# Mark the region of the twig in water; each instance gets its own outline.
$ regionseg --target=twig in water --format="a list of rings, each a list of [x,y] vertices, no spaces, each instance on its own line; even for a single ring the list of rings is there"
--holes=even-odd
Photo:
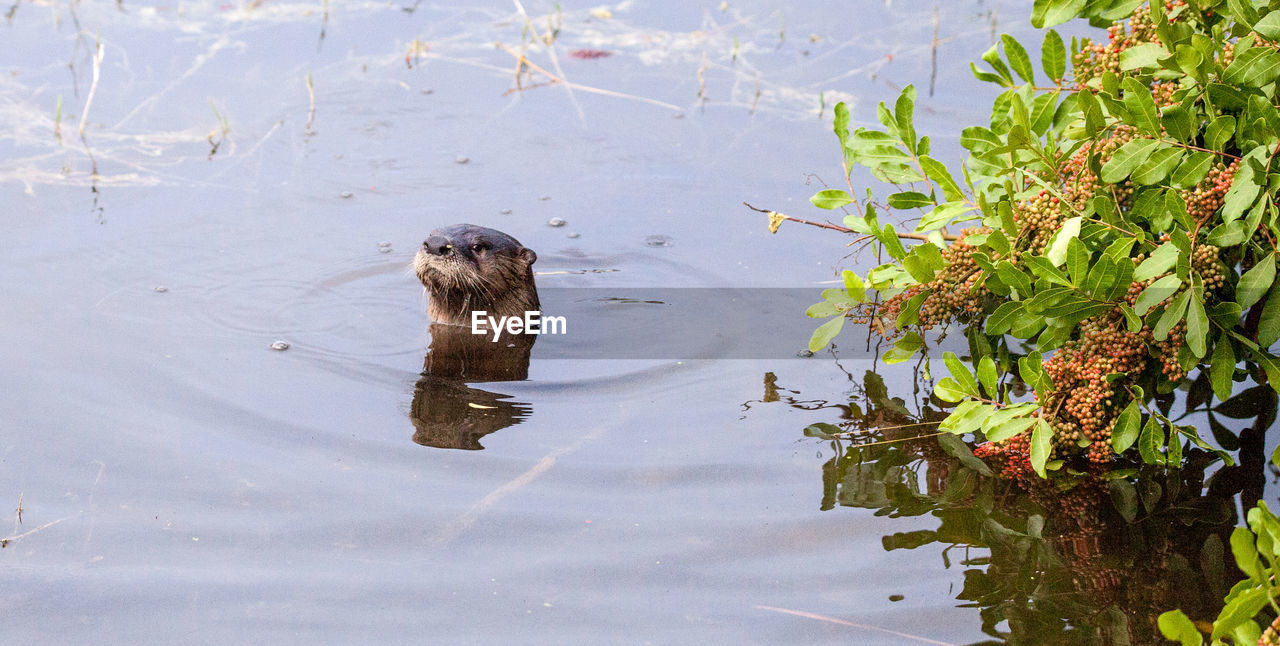
[[[211,131],[207,138],[211,146],[211,150],[207,158],[210,159],[216,154],[230,130],[229,123],[223,114],[217,108],[212,99],[209,99],[209,104],[215,115],[219,123],[220,133],[219,139],[215,142],[213,137],[219,131]]]
[[[329,0],[324,0],[323,3],[322,26],[317,45],[317,51],[320,51],[326,36],[327,25],[329,18]],[[416,10],[416,3],[414,7]]]
[[[558,77],[563,80],[567,77],[560,65],[553,42],[543,39],[548,53]],[[578,86],[572,83],[564,82],[570,101],[578,114],[579,120],[585,123],[585,113],[571,90]],[[541,39],[531,21],[523,5],[520,0],[513,0],[515,7],[526,23],[535,38]]]
[[[312,128],[314,120],[316,105],[312,75],[309,71],[306,77],[306,81],[309,97],[309,109],[307,122],[305,128],[305,135],[311,135],[315,133]]]
[[[22,504],[24,495],[21,491],[20,494],[18,504],[16,510],[16,518],[15,531],[17,526],[22,524],[22,520],[23,508]]]
[[[91,84],[81,116],[78,128],[79,135],[91,162],[92,177],[97,178],[99,174],[95,159],[85,136],[85,131],[92,103],[100,78],[100,70],[105,51],[99,36],[95,43],[95,53],[93,59]]]
[[[939,41],[938,36],[940,21],[940,16],[939,7],[935,4],[932,15],[933,32],[931,42],[931,68],[929,90],[929,95],[931,98],[934,94],[935,83],[937,74],[937,54]]]
[[[71,515],[63,518],[55,520],[45,524],[23,533],[0,538],[0,548],[7,547],[8,544],[62,522],[73,517]]]
[[[62,109],[62,96],[59,94],[57,101],[55,112],[54,134],[60,146],[62,143],[61,125]]]
[[[900,637],[938,646],[956,646],[955,644],[930,639],[896,631],[866,624],[860,624],[839,619],[808,612],[755,604],[754,609],[765,610],[819,620],[846,626],[887,633]]]
[[[650,98],[598,88],[569,82],[537,65],[503,43],[497,44],[518,60],[518,66],[525,66],[547,77],[551,84],[560,84],[586,92],[639,101],[667,108],[676,111],[680,110],[679,106]],[[517,91],[521,91],[526,88],[519,87],[508,90],[505,94]]]
[[[704,108],[709,99],[706,93],[705,72],[710,66],[707,56],[704,50],[702,57],[702,61],[697,70],[698,90],[697,96],[700,106]]]

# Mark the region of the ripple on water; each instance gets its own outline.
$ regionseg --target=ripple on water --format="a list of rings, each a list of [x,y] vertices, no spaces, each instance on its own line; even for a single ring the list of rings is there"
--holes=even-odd
[[[416,280],[409,274],[407,260],[380,254],[377,258],[353,260],[336,273],[308,280],[287,278],[256,278],[227,281],[204,289],[198,307],[201,315],[221,330],[285,340],[295,348],[332,357],[380,357],[419,353],[424,339],[425,314]]]

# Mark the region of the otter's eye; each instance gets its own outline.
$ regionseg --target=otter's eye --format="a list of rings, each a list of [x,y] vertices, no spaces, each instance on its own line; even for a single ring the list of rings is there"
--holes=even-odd
[[[481,253],[489,249],[488,245],[484,243],[477,243],[471,246],[472,252],[477,253]]]

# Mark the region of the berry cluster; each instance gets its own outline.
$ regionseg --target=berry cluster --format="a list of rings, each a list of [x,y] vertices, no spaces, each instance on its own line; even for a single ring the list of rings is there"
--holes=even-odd
[[[1134,190],[1130,180],[1114,185],[1104,185],[1090,166],[1090,159],[1096,157],[1100,167],[1118,149],[1135,138],[1138,133],[1136,128],[1126,125],[1120,125],[1113,128],[1108,134],[1097,141],[1084,145],[1061,165],[1062,193],[1076,210],[1083,210],[1087,201],[1104,186],[1119,206],[1126,207],[1131,202]]]
[[[972,257],[977,248],[966,241],[967,236],[990,231],[982,227],[962,231],[960,237],[941,252],[945,266],[930,283],[920,286],[915,286],[887,300],[881,310],[882,317],[895,319],[906,301],[922,291],[927,290],[928,294],[920,305],[918,316],[921,328],[926,330],[952,322],[971,323],[981,319],[994,296],[990,290],[978,283],[985,276]]]
[[[1219,162],[1211,169],[1205,179],[1192,189],[1181,191],[1180,194],[1186,204],[1190,215],[1195,222],[1202,223],[1208,220],[1222,207],[1225,196],[1229,189],[1239,165],[1239,160],[1235,160],[1229,165]]]
[[[1089,39],[1083,39],[1081,48],[1072,58],[1077,85],[1083,90],[1091,80],[1099,78],[1106,72],[1121,73],[1120,54],[1128,48],[1151,42],[1158,42],[1155,25],[1149,6],[1144,5],[1137,8],[1130,17],[1127,29],[1124,23],[1116,23],[1108,28],[1108,40],[1105,44],[1096,43]],[[1165,2],[1166,12],[1171,12],[1174,8],[1187,5],[1186,0],[1176,0],[1171,2]],[[1176,22],[1178,17],[1170,17],[1170,22]]]
[[[1280,617],[1277,617],[1263,632],[1258,642],[1258,646],[1280,646]]]

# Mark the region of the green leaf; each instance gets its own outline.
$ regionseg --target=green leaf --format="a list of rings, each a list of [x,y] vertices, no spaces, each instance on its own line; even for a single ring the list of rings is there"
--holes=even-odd
[[[1147,160],[1158,146],[1159,142],[1153,139],[1136,139],[1127,143],[1114,153],[1102,168],[1101,176],[1102,182],[1116,184],[1121,182],[1125,179],[1137,168]]]
[[[1214,624],[1214,628],[1211,638],[1217,639],[1232,632],[1238,625],[1251,620],[1268,602],[1268,586],[1251,589],[1240,594],[1226,604]],[[1233,547],[1235,542],[1233,534]]]
[[[1030,455],[1031,466],[1041,478],[1046,478],[1045,468],[1052,446],[1052,438],[1053,432],[1051,426],[1041,417],[1032,432]]]
[[[1143,282],[1168,271],[1174,267],[1179,255],[1178,247],[1171,242],[1166,242],[1151,253],[1149,257],[1138,266],[1133,275],[1133,281]]]
[[[1175,187],[1187,189],[1192,188],[1201,182],[1207,175],[1215,160],[1215,156],[1211,153],[1200,151],[1190,151],[1172,176],[1171,182]]]
[[[1222,216],[1225,221],[1231,221],[1241,216],[1246,209],[1252,205],[1261,187],[1258,178],[1254,177],[1255,173],[1252,165],[1248,163],[1248,159],[1257,157],[1259,152],[1266,153],[1266,146],[1260,146],[1249,153],[1240,165],[1225,196],[1222,211]]]
[[[1032,64],[1025,48],[1014,38],[1007,34],[1002,34],[1001,38],[1005,54],[1009,61],[1009,65],[1018,76],[1027,83],[1034,83]]]
[[[860,303],[865,302],[866,298],[866,287],[861,278],[856,275],[853,271],[847,269],[842,272],[842,277],[846,292],[853,300]]]
[[[1054,267],[1059,267],[1064,263],[1070,241],[1078,237],[1080,232],[1082,216],[1076,216],[1065,221],[1054,238],[1046,254],[1047,258]]]
[[[1014,323],[1023,313],[1025,306],[1024,301],[1005,301],[985,320],[984,331],[990,335],[1001,335],[1009,331]]]
[[[934,389],[934,393],[938,398],[948,402],[959,402],[965,399],[968,395],[953,378],[947,377],[937,381]]]
[[[810,306],[805,313],[807,317],[814,318],[827,318],[841,313],[832,302],[823,301]]]
[[[844,324],[845,320],[845,316],[837,316],[818,327],[814,332],[809,342],[808,348],[810,352],[818,352],[827,346],[840,332]]]
[[[1060,83],[1064,76],[1066,63],[1066,51],[1063,39],[1055,30],[1050,29],[1046,33],[1041,47],[1042,67],[1053,83]]]
[[[1158,111],[1150,88],[1131,77],[1126,77],[1122,83],[1124,94],[1123,102],[1130,113],[1134,125],[1149,135],[1157,138],[1162,135]]]
[[[919,192],[913,191],[906,191],[895,193],[888,196],[888,204],[890,208],[903,210],[917,208],[934,204],[934,200],[929,196]]]
[[[1161,144],[1159,148],[1141,165],[1131,174],[1134,182],[1144,185],[1153,185],[1162,182],[1178,165],[1181,161],[1183,156],[1183,149],[1166,144]]]
[[[1206,235],[1205,240],[1210,244],[1222,247],[1228,247],[1238,245],[1249,236],[1250,232],[1245,220],[1234,220],[1220,225],[1216,227]]]
[[[1074,284],[1084,287],[1089,271],[1091,253],[1077,237],[1069,241],[1066,257],[1066,269]]]
[[[1086,4],[1086,0],[1035,0],[1032,11],[1032,25],[1038,29],[1055,26],[1079,16]]]
[[[1256,264],[1240,278],[1236,292],[1236,301],[1242,309],[1247,309],[1262,298],[1272,286],[1276,274],[1275,259],[1274,254],[1268,254],[1259,260]]]
[[[1180,610],[1171,610],[1161,614],[1158,619],[1158,625],[1161,632],[1166,639],[1177,641],[1183,646],[1203,646],[1203,637],[1192,621]]]
[[[919,158],[919,162],[930,180],[938,185],[947,201],[961,201],[965,199],[965,195],[961,188],[944,165],[936,160],[926,155]]]
[[[994,361],[990,355],[982,357],[977,367],[977,378],[990,399],[995,399],[997,395],[997,373]]]
[[[1266,38],[1273,40],[1280,39],[1280,12],[1275,11],[1271,11],[1264,16],[1252,27],[1253,31]]]
[[[1222,335],[1215,346],[1210,365],[1210,380],[1214,394],[1221,401],[1225,401],[1231,397],[1233,388],[1232,382],[1236,361],[1231,342],[1227,335]]]
[[[908,85],[903,89],[896,102],[894,112],[894,118],[898,131],[899,137],[909,150],[915,150],[916,146],[915,132],[913,121],[914,102],[916,97],[916,91],[913,85]]]
[[[1122,453],[1133,445],[1139,436],[1140,416],[1138,402],[1134,400],[1117,416],[1115,426],[1113,427],[1111,441],[1114,450],[1117,454]]]
[[[1187,335],[1185,340],[1193,354],[1198,359],[1203,358],[1206,353],[1207,336],[1209,331],[1209,322],[1202,302],[1197,292],[1189,301],[1187,312]]]
[[[1178,104],[1164,109],[1161,118],[1161,123],[1170,136],[1181,142],[1186,142],[1195,134],[1193,130],[1195,126],[1190,112]]]
[[[1025,416],[1002,420],[985,433],[987,441],[998,442],[1006,440],[1024,432],[1039,420],[1034,417]]]
[[[844,206],[853,202],[853,198],[844,190],[830,189],[817,192],[809,200],[819,208],[830,210]]]
[[[1280,282],[1276,282],[1269,291],[1266,302],[1263,308],[1258,328],[1257,341],[1261,347],[1268,348],[1280,339]]]
[[[1036,276],[1048,282],[1067,287],[1073,286],[1070,279],[1046,258],[1039,255],[1032,255],[1028,253],[1023,255],[1021,258],[1025,265],[1029,267]]]
[[[917,254],[913,253],[904,258],[902,262],[903,266],[914,279],[923,284],[931,282],[935,276],[935,272],[929,267],[927,262]]]
[[[922,337],[914,331],[910,331],[902,338],[895,342],[894,347],[889,350],[881,357],[881,361],[887,364],[896,364],[907,360],[914,356],[919,349],[924,345]]]
[[[954,352],[946,352],[944,355],[944,361],[952,376],[960,386],[966,394],[975,397],[979,397],[977,382],[967,366],[960,360]]]
[[[1175,294],[1182,284],[1181,280],[1175,275],[1171,274],[1160,279],[1151,284],[1140,294],[1134,306],[1135,313],[1139,316],[1144,316],[1154,306]]]
[[[1169,51],[1163,46],[1157,43],[1145,43],[1124,49],[1119,56],[1121,70],[1125,71],[1142,68],[1156,67],[1158,60],[1170,56]]]
[[[1165,432],[1154,416],[1149,416],[1141,431],[1138,443],[1140,455],[1146,464],[1156,465],[1161,463],[1163,456],[1159,454],[1159,449],[1165,445],[1166,437]]]
[[[1236,57],[1223,74],[1223,80],[1229,84],[1244,85],[1260,88],[1273,82],[1280,73],[1280,55],[1269,48],[1260,47],[1251,49]]]
[[[920,221],[916,228],[917,232],[926,232],[942,228],[957,218],[961,217],[972,210],[972,206],[962,201],[955,201],[941,204],[935,207],[921,217]]]
[[[1161,316],[1153,330],[1153,337],[1158,341],[1162,341],[1168,338],[1168,332],[1178,321],[1182,320],[1183,316],[1186,311],[1191,294],[1191,290],[1184,290],[1172,303]]]
[[[1236,124],[1234,117],[1227,115],[1222,115],[1215,118],[1206,129],[1205,134],[1205,142],[1207,147],[1219,152],[1223,151],[1226,144],[1235,136]]]
[[[894,259],[900,261],[906,256],[906,252],[892,225],[886,224],[876,237],[882,244],[886,252]]]

